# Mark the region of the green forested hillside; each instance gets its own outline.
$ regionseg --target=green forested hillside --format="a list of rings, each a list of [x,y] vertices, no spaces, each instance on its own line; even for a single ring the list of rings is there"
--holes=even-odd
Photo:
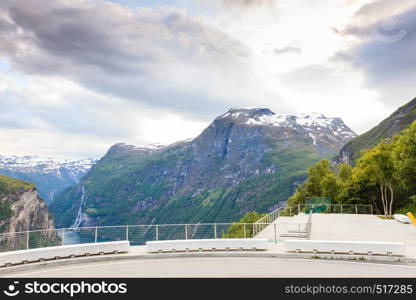
[[[310,164],[319,160],[322,156],[306,143],[300,142],[279,151],[270,150],[261,155],[256,162],[250,162],[253,172],[258,169],[258,174],[240,175],[234,184],[230,183],[231,176],[238,176],[238,172],[243,172],[242,167],[237,165],[232,167],[229,174],[224,174],[228,166],[219,157],[211,157],[212,163],[202,172],[190,170],[195,162],[195,155],[189,145],[180,145],[153,155],[149,158],[139,158],[136,154],[120,159],[111,151],[95,166],[82,182],[87,198],[84,209],[88,220],[94,220],[94,224],[151,223],[156,219],[158,223],[231,221],[239,218],[244,212],[253,210],[266,211],[274,204],[288,198],[295,188],[294,183],[303,181],[305,177],[304,171]],[[82,195],[80,186],[74,186],[58,197],[56,202],[50,206],[52,211],[57,217],[58,225],[69,226],[75,219]],[[184,178],[186,172],[196,173],[188,178]],[[225,176],[229,176],[228,182]]]
[[[31,189],[35,187],[33,184],[25,181],[15,179],[5,176],[0,175],[0,197],[6,194],[17,192],[23,190]]]
[[[340,164],[331,168],[329,161],[321,161],[308,169],[308,178],[303,185],[299,187],[293,196],[289,200],[290,205],[305,203],[307,197],[331,197],[335,203],[366,204],[373,204],[381,215],[390,216],[396,211],[403,213],[409,211],[416,212],[416,121],[411,126],[392,138],[383,140],[375,146],[365,151],[358,159],[355,167],[345,164]]]
[[[390,138],[404,129],[408,128],[416,118],[416,98],[405,105],[396,110],[394,113],[384,120],[378,125],[369,131],[355,138],[346,144],[341,150],[338,156],[334,160],[335,164],[343,163],[354,164],[358,157],[360,157],[363,150],[373,147],[386,138]]]

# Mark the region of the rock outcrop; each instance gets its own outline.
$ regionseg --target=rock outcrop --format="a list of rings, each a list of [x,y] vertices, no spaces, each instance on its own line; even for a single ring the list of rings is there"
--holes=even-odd
[[[41,229],[50,229],[54,228],[54,224],[45,202],[40,198],[34,186],[30,183],[14,179],[4,176],[0,176],[0,213],[1,217],[0,224],[0,230],[2,233],[7,232],[11,233],[16,232]]]

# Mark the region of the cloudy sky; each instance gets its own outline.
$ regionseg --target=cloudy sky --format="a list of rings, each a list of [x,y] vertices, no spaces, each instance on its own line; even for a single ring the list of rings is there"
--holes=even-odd
[[[357,133],[365,132],[415,96],[416,66],[416,4],[414,0],[191,0],[113,0],[0,0],[0,154],[36,155],[79,158],[101,156],[113,143],[120,142],[141,145],[152,143],[168,143],[196,136],[216,117],[232,107],[245,106],[268,107],[277,113],[291,114],[320,112],[330,117],[340,117]]]

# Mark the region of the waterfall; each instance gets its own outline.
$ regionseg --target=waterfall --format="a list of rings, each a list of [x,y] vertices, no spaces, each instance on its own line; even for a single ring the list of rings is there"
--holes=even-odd
[[[71,228],[77,230],[80,225],[82,221],[83,205],[84,207],[85,201],[85,190],[84,186],[81,186],[81,199],[80,204],[76,218],[74,222],[71,227]]]

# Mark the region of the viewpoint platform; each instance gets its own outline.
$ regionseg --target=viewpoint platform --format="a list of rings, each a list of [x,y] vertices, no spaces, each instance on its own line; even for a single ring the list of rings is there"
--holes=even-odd
[[[252,240],[266,241],[265,247],[247,243],[250,239],[240,239],[247,242],[245,248],[239,249],[238,239],[230,239],[232,243],[222,249],[214,249],[216,241],[224,243],[224,239],[211,240],[210,249],[205,249],[195,240],[182,240],[192,246],[183,250],[178,248],[181,241],[164,241],[171,246],[163,251],[157,251],[157,245],[151,249],[145,246],[126,246],[119,243],[116,250],[108,248],[112,254],[101,255],[100,243],[90,244],[96,250],[91,250],[85,255],[68,255],[59,259],[48,259],[33,263],[25,263],[0,268],[0,277],[46,277],[52,274],[56,277],[416,277],[416,228],[411,224],[405,224],[392,220],[385,220],[376,215],[364,214],[315,214],[311,216],[300,213],[291,217],[279,217],[259,232]],[[353,242],[370,248],[380,244],[382,248],[388,246],[403,245],[404,253],[377,253],[377,249],[359,254],[349,250],[344,253],[311,251],[288,251],[284,243],[293,240],[308,243],[308,241],[322,241],[326,243],[344,243],[348,249],[353,249]],[[301,235],[306,228],[310,231],[307,238]],[[46,252],[49,248],[42,248],[37,252]],[[310,222],[310,226],[303,226],[305,221]]]

